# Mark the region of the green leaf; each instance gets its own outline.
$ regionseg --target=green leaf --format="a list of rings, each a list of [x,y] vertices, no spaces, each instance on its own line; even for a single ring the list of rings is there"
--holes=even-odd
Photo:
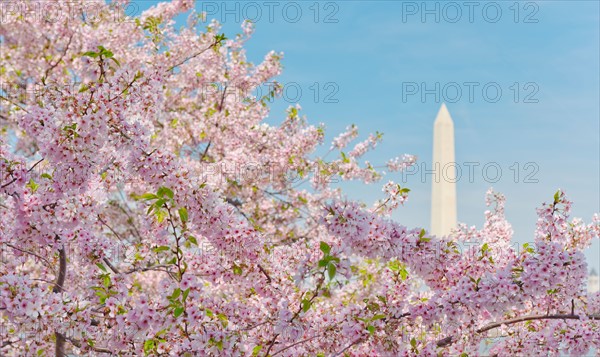
[[[145,193],[140,196],[139,197],[145,200],[157,199],[158,197],[157,195],[150,193]]]
[[[161,198],[159,199],[155,202],[154,202],[153,206],[157,208],[161,208],[166,202],[167,200],[165,198]]]
[[[227,39],[226,35],[223,33],[220,34],[215,36],[215,40],[218,42],[219,42],[223,41]]]
[[[324,254],[325,255],[329,255],[330,251],[330,246],[325,242],[321,241],[320,244],[320,249]]]
[[[106,58],[112,58],[114,55],[112,51],[108,50],[102,46],[98,46],[98,48],[100,51],[100,55],[104,56]]]
[[[190,288],[189,288],[184,291],[183,290],[182,298],[182,302],[185,302],[189,294],[190,290]]]
[[[235,275],[241,275],[242,273],[243,272],[241,267],[234,263],[233,267],[233,271]]]
[[[176,288],[173,293],[171,297],[172,299],[176,299],[180,296],[181,292],[181,289],[180,288]]]
[[[152,249],[152,250],[157,253],[163,251],[167,251],[171,248],[168,246],[161,246],[157,247]]]
[[[188,240],[192,243],[196,245],[198,245],[198,243],[195,237],[193,236],[188,236]]]
[[[154,348],[155,346],[155,341],[152,339],[148,340],[147,339],[144,343],[144,351],[147,356]]]
[[[88,56],[86,57],[96,58],[100,55],[99,53],[92,51],[87,51],[89,52],[85,52],[82,56],[83,57]]]
[[[99,291],[95,293],[99,298],[99,300],[100,304],[104,304],[108,296],[104,293]]]
[[[178,210],[181,221],[185,223],[188,219],[188,215],[187,210],[185,207],[182,207]]]
[[[412,338],[410,341],[410,345],[415,349],[416,349],[417,343],[415,338]]]
[[[375,327],[371,325],[370,325],[366,327],[368,328],[367,329],[371,335],[375,332]]]
[[[176,318],[183,314],[184,310],[184,308],[183,307],[179,307],[174,309],[174,317],[176,317]]]
[[[227,327],[228,323],[228,319],[226,315],[222,313],[219,313],[217,316],[220,321],[221,321],[222,325],[224,328]]]
[[[485,252],[489,251],[489,247],[488,243],[484,243],[481,249],[483,251],[481,252]]]
[[[341,152],[342,159],[343,163],[350,163],[350,159],[348,158],[344,152]]]
[[[26,187],[30,188],[32,192],[36,192],[39,186],[38,183],[37,185],[33,179],[30,179],[28,185],[27,183]]]
[[[173,199],[174,195],[173,191],[166,187],[162,186],[158,189],[157,194],[158,196],[163,197],[166,195],[167,196],[172,199]]]
[[[213,311],[207,308],[206,310],[205,308],[205,312],[208,317],[213,317],[214,315]]]
[[[51,175],[47,173],[44,173],[40,176],[43,178],[49,179],[52,180],[52,176]]]
[[[419,234],[419,241],[426,242],[430,241],[432,239],[424,237],[426,233],[425,229],[421,229],[420,233]]]
[[[330,280],[332,280],[335,276],[336,272],[336,268],[335,264],[330,262],[327,267],[328,275]]]
[[[108,272],[106,268],[105,266],[104,268],[104,265],[100,263],[95,264],[103,271],[107,273]]]
[[[558,203],[560,199],[560,196],[561,192],[559,189],[554,195],[554,203]]]
[[[373,316],[374,317],[370,320],[372,321],[375,321],[380,319],[384,319],[386,316],[382,314],[380,314]]]
[[[310,309],[311,305],[311,304],[310,300],[306,299],[303,299],[302,302],[302,308],[303,312],[306,312]]]
[[[262,345],[258,345],[254,347],[252,351],[252,356],[257,356],[262,349]]]
[[[163,210],[156,210],[156,214],[157,220],[159,223],[162,223],[166,217],[167,215],[165,211]]]
[[[408,272],[404,266],[403,265],[399,272],[400,276],[403,281],[407,279],[408,277]]]

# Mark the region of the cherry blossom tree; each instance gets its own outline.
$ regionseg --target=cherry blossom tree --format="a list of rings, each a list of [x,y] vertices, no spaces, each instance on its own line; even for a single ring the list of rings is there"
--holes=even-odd
[[[600,218],[596,214],[589,225],[569,216],[571,204],[560,190],[538,210],[537,228],[531,243],[521,246],[511,242],[512,230],[504,215],[504,196],[489,190],[483,229],[461,225],[448,237],[435,237],[422,228],[408,228],[390,219],[392,212],[408,198],[409,190],[391,181],[383,186],[383,198],[371,204],[349,201],[334,180],[359,180],[367,184],[379,182],[386,172],[400,171],[416,162],[413,156],[403,155],[378,168],[362,158],[383,139],[379,132],[348,148],[359,135],[356,125],[336,137],[326,155],[316,154],[324,143],[324,127],[309,125],[299,106],[292,106],[278,125],[266,124],[271,99],[281,94],[274,78],[281,73],[281,53],[270,52],[258,66],[247,61],[244,46],[253,32],[252,24],[244,22],[240,35],[228,40],[217,22],[206,23],[189,0],[160,3],[134,18],[126,16],[127,2],[72,1],[44,3],[24,1],[5,3],[0,24],[0,211],[1,264],[0,269],[1,355],[175,355],[316,356],[369,355],[585,355],[600,349],[600,295],[585,292],[587,266],[582,251],[600,234]],[[188,12],[188,24],[177,30],[174,17]],[[252,95],[267,82],[273,84],[265,95]]]

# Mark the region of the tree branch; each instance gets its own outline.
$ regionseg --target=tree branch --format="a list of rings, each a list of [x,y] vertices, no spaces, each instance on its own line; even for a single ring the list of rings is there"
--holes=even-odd
[[[17,181],[17,178],[13,178],[11,181],[1,186],[0,189],[2,189],[8,186]],[[44,160],[43,158],[38,161],[29,169],[28,168],[28,172],[30,172],[40,163]],[[12,174],[11,175],[12,177]]]
[[[313,336],[296,342],[277,351],[272,354],[272,356],[274,356],[286,350],[295,346],[312,340],[320,336],[321,335],[315,335]]]
[[[215,46],[218,42],[216,41],[208,47],[188,57],[174,65],[170,67],[165,71],[168,72],[183,64],[189,60],[194,58],[198,56]]]
[[[65,250],[63,245],[59,250],[59,272],[57,278],[56,283],[53,289],[53,293],[60,293],[63,291],[63,287],[66,277],[66,269],[67,259]],[[55,357],[65,357],[65,336],[58,332],[58,330],[55,330],[56,343],[55,348]],[[61,240],[57,234],[57,240]]]
[[[535,320],[558,319],[572,319],[577,320],[582,318],[578,315],[570,314],[555,314],[553,315],[533,315],[515,318],[503,321],[491,323],[477,330],[476,329],[476,333],[482,333],[499,327],[503,325],[510,325],[515,324],[521,322]],[[444,347],[452,344],[457,341],[454,340],[454,336],[449,336],[445,338],[438,341],[437,344],[438,347]],[[600,315],[589,315],[588,318],[592,320],[600,320]]]
[[[47,266],[51,268],[52,266],[52,264],[45,258],[36,253],[26,250],[19,248],[9,243],[5,243],[5,245],[11,248],[27,254],[29,254],[37,258],[46,263]]]
[[[363,338],[358,338],[358,339],[354,341],[347,346],[345,348],[338,352],[333,355],[335,357],[342,355],[343,353],[353,346],[363,341]]]

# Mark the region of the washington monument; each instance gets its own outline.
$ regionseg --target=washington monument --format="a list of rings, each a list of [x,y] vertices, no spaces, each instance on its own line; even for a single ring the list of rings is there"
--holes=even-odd
[[[432,184],[431,230],[432,234],[439,236],[448,235],[457,223],[456,177],[454,134],[454,128],[452,119],[445,105],[443,103],[434,122],[433,139],[433,159],[432,166],[435,171]]]

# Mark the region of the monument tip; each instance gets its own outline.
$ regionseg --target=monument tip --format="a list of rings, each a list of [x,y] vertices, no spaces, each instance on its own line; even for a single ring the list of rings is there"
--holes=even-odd
[[[436,118],[435,122],[452,122],[452,119],[448,110],[445,104],[446,103],[442,103],[437,115]]]

